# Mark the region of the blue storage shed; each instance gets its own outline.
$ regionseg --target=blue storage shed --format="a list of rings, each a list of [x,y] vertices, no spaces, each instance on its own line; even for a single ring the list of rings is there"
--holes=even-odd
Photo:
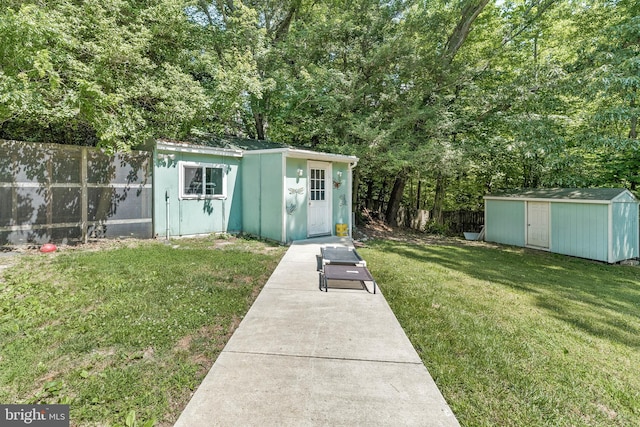
[[[556,253],[613,263],[640,257],[638,201],[630,191],[620,188],[593,188],[589,189],[540,189],[505,191],[485,196],[485,241],[546,250]]]

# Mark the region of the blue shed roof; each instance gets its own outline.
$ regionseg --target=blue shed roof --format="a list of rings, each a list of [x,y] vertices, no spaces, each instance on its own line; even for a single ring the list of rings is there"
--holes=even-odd
[[[508,190],[492,193],[485,196],[485,198],[524,199],[542,199],[563,200],[606,201],[612,201],[622,197],[634,201],[636,200],[635,196],[628,190],[623,188],[552,188],[550,189],[528,189]]]

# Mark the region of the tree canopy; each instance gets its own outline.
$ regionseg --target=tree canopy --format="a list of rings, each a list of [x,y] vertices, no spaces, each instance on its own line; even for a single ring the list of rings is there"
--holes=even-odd
[[[442,0],[277,0],[160,0],[155,2],[115,0],[88,1],[58,0],[46,2],[5,0],[0,11],[0,138],[103,146],[117,151],[156,137],[184,139],[205,135],[225,135],[274,140],[302,147],[359,155],[357,174],[359,202],[394,223],[399,206],[429,209],[437,221],[445,209],[481,209],[482,194],[498,189],[519,187],[624,186],[635,191],[640,184],[638,134],[640,70],[640,6],[633,0],[588,0],[580,2],[555,0],[463,0],[456,3]]]

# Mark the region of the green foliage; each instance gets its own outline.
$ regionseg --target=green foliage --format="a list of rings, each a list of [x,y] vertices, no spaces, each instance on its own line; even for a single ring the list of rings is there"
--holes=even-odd
[[[448,233],[448,225],[446,224],[440,224],[434,221],[428,221],[425,225],[425,227],[423,231],[428,234],[443,235],[447,235]]]
[[[198,58],[193,56],[196,47],[189,35],[189,22],[180,2],[167,0],[148,7],[120,2],[84,2],[77,4],[64,1],[51,2],[46,5],[34,4],[21,4],[0,11],[0,82],[0,118],[2,138],[88,144],[98,143],[103,146],[122,150],[156,136],[184,137],[198,121],[207,104],[204,90],[188,72],[187,65]]]
[[[125,420],[124,425],[120,424],[116,424],[113,426],[118,427],[151,427],[155,425],[157,420],[151,419],[144,422],[141,422],[137,419],[135,411],[132,410],[127,413]]]
[[[638,119],[640,112],[638,105],[638,88],[640,88],[640,20],[638,16],[640,12],[637,2],[620,1],[614,5],[604,2],[594,2],[592,8],[582,12],[582,20],[592,22],[584,33],[579,34],[579,55],[572,70],[580,87],[574,89],[581,93],[585,102],[583,106],[578,136],[583,145],[588,166],[592,172],[592,179],[598,185],[621,185],[635,190],[640,183],[637,172],[638,146]]]
[[[550,186],[626,186],[634,190],[640,181],[636,173],[639,71],[638,2],[593,0],[580,3],[549,0],[491,2],[482,0],[416,2],[359,0],[350,2],[293,0],[270,2],[259,0],[221,2],[174,0],[147,2],[56,0],[48,3],[10,1],[0,13],[0,138],[100,145],[122,150],[153,137],[184,138],[213,134],[268,138],[297,146],[359,156],[360,187],[355,193],[363,206],[377,205],[381,214],[392,200],[397,200],[410,180],[422,180],[430,191],[426,207],[433,211],[475,205],[485,192],[504,188]],[[412,207],[417,200],[404,191],[404,204]]]

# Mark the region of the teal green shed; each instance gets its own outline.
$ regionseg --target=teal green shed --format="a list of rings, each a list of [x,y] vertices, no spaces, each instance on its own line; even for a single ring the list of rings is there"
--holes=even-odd
[[[505,191],[485,196],[485,225],[484,232],[486,241],[545,250],[552,252],[611,263],[640,257],[640,246],[638,207],[638,200],[629,190],[619,188],[566,189],[541,189]]]
[[[240,232],[242,228],[242,213],[241,208],[242,186],[241,173],[242,151],[237,149],[204,146],[166,141],[157,141],[154,153],[153,186],[153,222],[154,234],[159,237],[200,235],[225,232]]]
[[[351,236],[352,224],[352,186],[353,168],[357,165],[358,157],[299,149],[269,142],[235,139],[225,139],[196,144],[163,140],[155,141],[153,182],[154,194],[154,230],[157,237],[184,236],[226,232],[249,234],[284,243],[316,236],[336,235],[336,228],[348,230],[346,235]]]

